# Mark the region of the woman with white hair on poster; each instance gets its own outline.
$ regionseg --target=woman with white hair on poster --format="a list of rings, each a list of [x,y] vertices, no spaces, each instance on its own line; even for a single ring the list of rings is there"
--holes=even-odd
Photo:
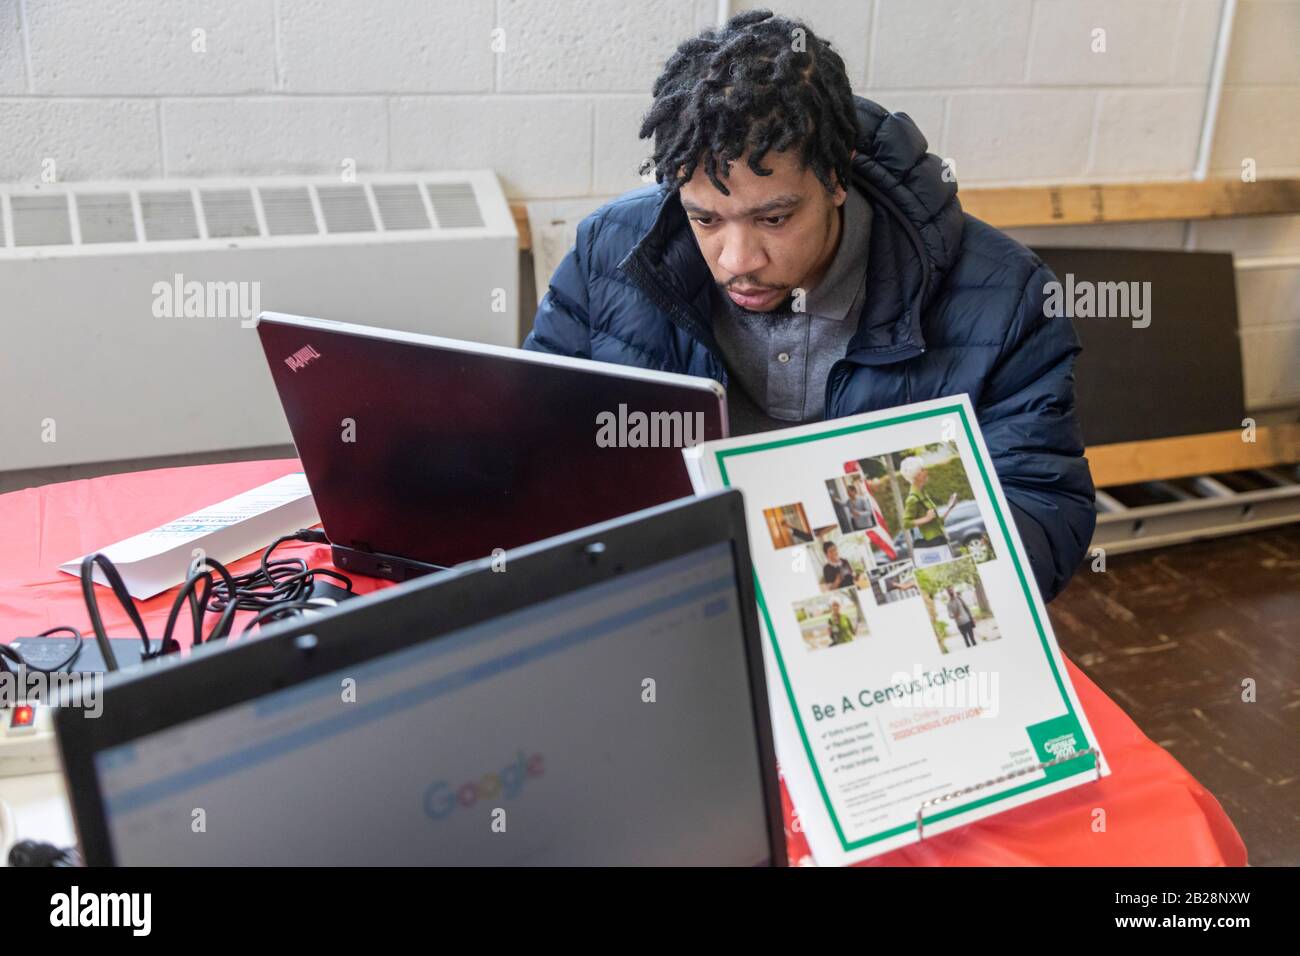
[[[942,511],[925,490],[928,475],[921,457],[909,456],[900,463],[899,471],[910,486],[904,505],[904,528],[916,528],[921,537],[913,542],[914,562],[916,566],[926,566],[950,560],[953,557],[943,524],[957,502],[957,493],[953,492]]]

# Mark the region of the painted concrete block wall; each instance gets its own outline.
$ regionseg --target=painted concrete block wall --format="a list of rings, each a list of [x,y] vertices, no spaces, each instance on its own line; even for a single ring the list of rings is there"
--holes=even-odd
[[[718,0],[661,0],[643,5],[614,0],[176,0],[0,0],[0,181],[37,181],[51,158],[61,179],[333,172],[348,158],[363,170],[492,165],[512,199],[608,194],[640,185],[636,170],[650,145],[636,136],[654,78],[678,42],[717,20]],[[936,152],[953,159],[961,183],[1011,183],[1187,177],[1194,166],[1222,0],[788,0],[776,9],[801,18],[840,49],[856,91],[914,116]],[[1244,0],[1239,33],[1256,52],[1233,61],[1215,160],[1229,166],[1232,152],[1250,146],[1265,165],[1300,164],[1300,108],[1260,124],[1279,85],[1292,103],[1300,93],[1296,62],[1296,1]],[[756,0],[731,0],[732,11],[754,5]]]
[[[1212,175],[1240,176],[1247,163],[1260,178],[1300,174],[1300,3],[1295,0],[1240,0],[1236,14],[1210,168]],[[1230,250],[1240,259],[1254,259],[1262,268],[1239,268],[1237,275],[1246,392],[1249,406],[1263,408],[1300,404],[1300,216],[1281,216],[1249,221],[1201,222],[1189,224],[1188,248]]]

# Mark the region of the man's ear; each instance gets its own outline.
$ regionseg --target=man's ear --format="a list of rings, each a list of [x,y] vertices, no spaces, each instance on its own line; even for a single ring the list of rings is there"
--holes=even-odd
[[[842,204],[845,200],[847,196],[847,189],[849,184],[841,182],[838,186],[835,196],[837,206]],[[850,152],[850,163],[857,154],[856,147]]]

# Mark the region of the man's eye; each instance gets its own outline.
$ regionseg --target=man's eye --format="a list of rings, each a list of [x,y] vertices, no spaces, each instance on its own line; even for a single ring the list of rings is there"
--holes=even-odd
[[[761,218],[760,221],[765,224],[771,226],[779,226],[785,222],[789,217],[787,213],[787,215],[774,216]]]
[[[713,221],[711,217],[693,217],[692,221],[702,226],[709,226],[713,224]]]

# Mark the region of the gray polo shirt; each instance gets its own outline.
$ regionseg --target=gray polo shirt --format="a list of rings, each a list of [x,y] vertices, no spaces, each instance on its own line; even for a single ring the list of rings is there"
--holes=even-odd
[[[846,354],[848,343],[855,332],[864,301],[871,208],[863,194],[850,185],[842,209],[842,230],[837,249],[823,279],[806,294],[804,312],[793,312],[786,306],[768,313],[751,313],[738,307],[715,285],[713,299],[713,326],[730,378],[727,401],[732,435],[739,435],[823,419],[829,368]]]

